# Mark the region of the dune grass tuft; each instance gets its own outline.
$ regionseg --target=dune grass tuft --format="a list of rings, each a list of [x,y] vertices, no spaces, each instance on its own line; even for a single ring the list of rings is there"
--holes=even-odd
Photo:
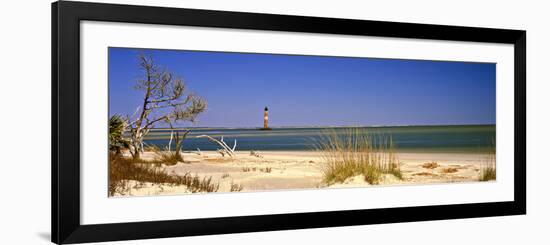
[[[480,171],[480,181],[487,181],[496,180],[496,169],[494,165],[487,165],[483,167],[482,168]]]
[[[178,154],[173,153],[175,152],[160,151],[158,152],[156,152],[155,161],[163,163],[167,165],[174,165],[178,163],[179,162],[184,162],[183,158]]]
[[[489,181],[496,180],[496,163],[494,155],[491,155],[488,160],[481,166],[479,180],[482,181]]]
[[[402,175],[397,157],[395,153],[392,138],[378,135],[370,135],[365,129],[351,128],[340,134],[333,130],[325,131],[318,142],[316,142],[317,150],[321,155],[325,163],[322,168],[323,174],[323,181],[327,184],[342,183],[348,178],[359,175],[363,175],[365,181],[371,184],[379,184],[381,177],[385,174],[391,174],[402,180]]]
[[[243,186],[242,185],[231,182],[230,191],[231,192],[239,192],[243,190]]]
[[[184,160],[182,156],[175,151],[167,151],[169,150],[163,151],[163,150],[156,146],[150,146],[149,145],[148,150],[154,152],[155,156],[153,161],[151,162],[158,163],[162,163],[166,165],[174,165],[178,163],[179,162],[184,162]]]
[[[480,171],[479,180],[482,181],[489,181],[496,180],[496,151],[495,142],[494,139],[489,147],[489,152],[490,152],[489,156],[485,159],[484,164],[482,164]]]

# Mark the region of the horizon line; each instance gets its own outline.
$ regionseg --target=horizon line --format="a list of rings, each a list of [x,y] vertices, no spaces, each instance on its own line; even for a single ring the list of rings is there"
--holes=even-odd
[[[407,125],[409,124],[395,125],[327,125],[317,126],[313,125],[293,126],[271,126],[270,128],[274,129],[279,128],[341,128],[364,127],[376,128],[387,127],[421,127],[440,126],[440,127],[451,126],[496,126],[496,123],[476,123],[474,124],[413,124]],[[185,127],[174,127],[174,129],[184,128],[205,129],[260,129],[264,127],[258,126],[231,127],[220,126],[200,127],[191,126]],[[159,129],[171,129],[168,127],[155,127],[150,130]]]

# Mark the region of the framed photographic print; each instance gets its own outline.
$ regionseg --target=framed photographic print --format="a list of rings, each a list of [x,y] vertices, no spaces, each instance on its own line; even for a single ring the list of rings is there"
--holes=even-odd
[[[52,241],[56,243],[74,243],[387,223],[526,214],[525,98],[526,51],[526,31],[482,28],[184,9],[62,1],[52,4]]]

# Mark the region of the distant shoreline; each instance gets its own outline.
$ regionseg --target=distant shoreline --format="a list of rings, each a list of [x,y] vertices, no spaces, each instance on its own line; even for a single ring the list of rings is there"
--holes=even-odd
[[[437,125],[432,125],[374,125],[366,126],[362,125],[352,126],[354,125],[346,126],[280,126],[270,127],[271,130],[276,129],[291,129],[314,128],[385,128],[408,127],[448,127],[471,126],[496,126],[496,124],[445,124]],[[182,129],[201,130],[201,129],[205,130],[226,129],[224,130],[233,129],[257,129],[261,131],[262,127],[176,127],[173,129]],[[151,131],[160,130],[172,130],[168,127],[159,127],[151,129]]]

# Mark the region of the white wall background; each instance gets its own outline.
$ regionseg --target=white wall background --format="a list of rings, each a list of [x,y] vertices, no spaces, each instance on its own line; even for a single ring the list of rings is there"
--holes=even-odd
[[[418,244],[515,244],[548,244],[548,220],[550,216],[550,163],[547,150],[549,134],[550,75],[547,71],[550,66],[550,29],[546,24],[550,19],[545,1],[485,1],[389,0],[377,3],[358,0],[321,1],[317,0],[275,0],[265,1],[243,0],[156,0],[106,0],[112,2],[223,10],[394,21],[520,29],[527,30],[527,97],[528,208],[526,216],[487,218],[332,228],[209,236],[108,243],[113,244],[231,244],[348,244],[354,242],[384,244]],[[48,244],[50,235],[50,7],[50,1],[11,1],[4,3],[0,11],[0,70],[2,74],[0,78],[0,165],[1,200],[0,205],[0,244]]]

